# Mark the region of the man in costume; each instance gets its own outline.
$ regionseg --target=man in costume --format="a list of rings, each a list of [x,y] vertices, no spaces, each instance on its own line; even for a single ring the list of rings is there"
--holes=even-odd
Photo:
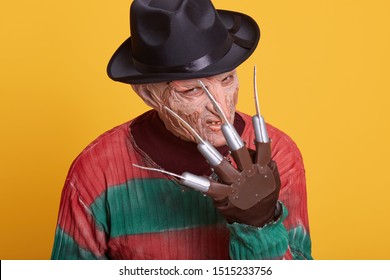
[[[130,10],[131,36],[116,51],[108,66],[108,75],[114,80],[132,85],[135,92],[153,109],[129,122],[114,128],[99,137],[84,150],[72,164],[63,189],[52,259],[311,259],[311,246],[306,205],[306,189],[303,162],[298,148],[288,136],[276,128],[264,123],[261,116],[250,117],[235,110],[238,96],[238,79],[235,69],[253,53],[261,36],[255,21],[247,15],[230,11],[216,10],[209,0],[134,0]]]

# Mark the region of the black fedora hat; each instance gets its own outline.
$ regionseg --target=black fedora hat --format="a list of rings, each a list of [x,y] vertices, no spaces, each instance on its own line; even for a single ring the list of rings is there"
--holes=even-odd
[[[236,12],[223,10],[216,10],[210,0],[134,0],[130,9],[130,21],[131,35],[117,50],[112,57],[107,68],[108,77],[116,81],[132,84],[138,84],[197,78],[211,76],[230,71],[236,68],[252,54],[256,47],[260,38],[260,31],[258,26],[252,18],[244,14]]]

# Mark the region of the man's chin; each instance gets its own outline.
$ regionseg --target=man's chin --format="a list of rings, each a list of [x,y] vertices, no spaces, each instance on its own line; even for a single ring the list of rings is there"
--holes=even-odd
[[[213,135],[209,135],[206,139],[209,143],[215,147],[220,147],[226,145],[226,140],[223,135],[220,135],[213,137]]]

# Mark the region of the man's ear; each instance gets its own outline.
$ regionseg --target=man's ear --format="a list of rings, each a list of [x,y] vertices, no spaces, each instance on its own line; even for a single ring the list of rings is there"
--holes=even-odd
[[[157,100],[156,99],[156,95],[152,93],[146,84],[133,84],[131,85],[133,89],[142,100],[149,106],[155,109],[159,108],[159,103],[161,103]]]

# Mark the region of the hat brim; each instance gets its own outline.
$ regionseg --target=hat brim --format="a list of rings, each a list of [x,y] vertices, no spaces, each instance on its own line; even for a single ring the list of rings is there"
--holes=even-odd
[[[142,84],[177,80],[181,80],[205,77],[211,76],[231,71],[237,67],[249,57],[256,48],[260,38],[260,30],[256,22],[249,16],[241,13],[223,10],[217,10],[220,17],[227,30],[233,27],[233,15],[238,16],[241,20],[240,28],[234,35],[241,39],[251,42],[251,46],[242,47],[238,44],[234,42],[228,52],[218,61],[198,71],[193,72],[155,73],[141,73],[134,67],[131,50],[131,36],[116,50],[109,63],[107,69],[107,73],[110,78],[116,81],[131,84]]]

